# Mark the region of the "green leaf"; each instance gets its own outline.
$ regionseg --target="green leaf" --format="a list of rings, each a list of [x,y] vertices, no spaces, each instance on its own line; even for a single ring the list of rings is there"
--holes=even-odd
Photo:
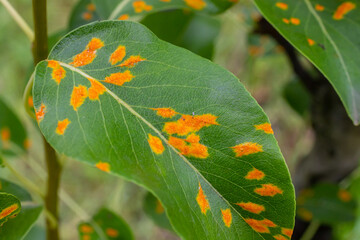
[[[220,22],[215,18],[205,15],[196,14],[193,12],[185,12],[182,10],[174,10],[172,11],[168,11],[152,14],[144,18],[141,22],[143,24],[147,27],[161,39],[178,46],[183,47],[203,57],[210,59],[212,58],[214,50],[215,40],[220,31]]]
[[[19,186],[2,178],[0,178],[0,192],[5,192],[14,195],[21,201],[32,201],[31,195],[25,190]]]
[[[303,191],[299,196],[297,200],[297,212],[299,216],[303,219],[308,221],[312,219],[315,219],[323,223],[330,224],[336,224],[344,222],[353,221],[355,218],[356,205],[353,199],[351,194],[347,190],[339,188],[339,186],[334,184],[322,183],[317,185],[312,189],[308,189]]]
[[[283,97],[292,108],[294,110],[300,115],[305,117],[308,113],[310,109],[311,98],[308,92],[299,80],[296,79],[291,81],[286,84],[283,90]]]
[[[29,140],[27,139],[27,135],[25,129],[20,121],[9,106],[0,98],[0,153],[7,155],[14,155],[14,154],[22,151],[26,151],[26,149],[29,145]]]
[[[294,226],[294,192],[289,173],[272,132],[268,118],[237,78],[222,68],[190,52],[160,40],[142,25],[127,21],[105,21],[84,26],[68,34],[54,48],[47,59],[36,66],[33,94],[40,128],[47,141],[60,153],[96,166],[100,169],[124,177],[150,189],[163,203],[172,224],[179,235],[186,239],[273,239],[273,235],[279,235],[283,230],[289,233]]]
[[[360,53],[360,44],[358,37],[360,34],[360,0],[345,1],[331,0],[314,0],[316,1],[304,0],[300,1],[294,0],[279,1],[255,0],[255,2],[268,21],[273,24],[276,29],[317,67],[328,79],[339,95],[349,115],[352,119],[355,125],[359,125],[360,111],[360,60],[358,57]]]
[[[0,192],[0,229],[1,229],[4,223],[10,218],[14,217],[20,212],[21,206],[20,200],[15,196],[14,195],[2,192]],[[1,235],[1,231],[0,233]]]
[[[94,228],[92,223],[81,223],[78,228],[80,237],[80,239],[90,239],[94,240],[99,239],[104,239],[99,236],[102,236],[109,240],[115,239],[118,240],[133,240],[134,238],[130,228],[126,222],[122,218],[111,211],[105,208],[103,208],[93,217],[93,221],[101,228],[99,229]],[[97,233],[100,229],[101,233]]]
[[[144,210],[147,215],[159,226],[166,229],[173,231],[173,229],[166,215],[165,210],[162,204],[154,195],[149,192],[148,192],[144,200]]]
[[[100,18],[96,10],[96,8],[94,4],[93,4],[91,0],[80,0],[73,9],[70,18],[68,26],[69,30],[72,30],[78,27],[89,23],[95,21],[100,20]]]

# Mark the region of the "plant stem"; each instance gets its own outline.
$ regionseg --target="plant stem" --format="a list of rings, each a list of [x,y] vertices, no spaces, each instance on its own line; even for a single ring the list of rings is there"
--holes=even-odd
[[[58,193],[60,182],[61,171],[62,167],[57,157],[54,149],[48,144],[43,137],[45,153],[45,157],[47,168],[48,177],[47,182],[47,187],[45,199],[45,206],[46,210],[54,216],[57,221],[59,219],[58,210]],[[47,34],[47,7],[46,0],[33,0],[33,12],[34,24],[35,38],[33,46],[33,51],[34,63],[35,65],[39,62],[47,58],[48,53]],[[59,229],[58,224],[54,227],[48,218],[46,222],[47,228],[47,240],[59,240]]]
[[[321,225],[319,221],[315,220],[312,220],[310,224],[303,235],[300,240],[312,240],[317,231],[320,226]]]
[[[14,8],[7,0],[0,0],[0,1],[18,25],[23,31],[29,39],[32,42],[34,39],[34,33],[32,30],[25,21],[20,15]]]

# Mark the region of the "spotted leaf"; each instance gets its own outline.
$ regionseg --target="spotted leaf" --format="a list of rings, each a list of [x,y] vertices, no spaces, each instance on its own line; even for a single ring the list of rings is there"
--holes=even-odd
[[[294,224],[294,192],[288,170],[272,133],[268,118],[237,78],[224,69],[188,51],[162,41],[142,25],[128,21],[105,21],[81,27],[64,37],[53,49],[48,58],[37,65],[33,89],[35,110],[45,112],[38,124],[44,136],[58,152],[95,166],[101,170],[125,177],[151,190],[161,202],[176,232],[185,239],[273,239],[273,234],[281,234],[281,228],[292,229]],[[59,84],[51,78],[53,69],[49,66],[49,61],[56,61],[67,73]],[[114,65],[111,57],[120,47],[125,46],[125,57]],[[103,87],[96,99],[91,99],[88,93],[94,82]],[[250,205],[244,208],[237,204],[242,202],[260,205],[262,211],[248,211]],[[69,123],[61,136],[57,132],[58,124],[66,118]],[[86,64],[75,67],[74,59]],[[89,55],[93,61],[87,61]]]
[[[21,205],[19,199],[14,196],[14,195],[3,192],[0,192],[0,226],[1,226],[9,219],[16,216],[20,211],[21,207]]]

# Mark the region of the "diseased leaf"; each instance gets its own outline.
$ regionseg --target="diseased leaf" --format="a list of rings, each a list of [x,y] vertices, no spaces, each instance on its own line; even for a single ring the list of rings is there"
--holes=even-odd
[[[19,213],[21,208],[21,204],[18,198],[17,199],[14,195],[2,192],[0,192],[0,229],[1,229],[4,223],[10,218],[14,217]],[[1,231],[0,233],[1,235]]]
[[[162,204],[154,195],[149,192],[148,193],[144,200],[144,210],[147,215],[159,226],[168,230],[173,231],[173,229],[166,215],[165,210]]]
[[[303,0],[299,1],[295,0],[271,1],[265,0],[255,0],[255,2],[268,21],[273,24],[276,29],[317,67],[328,79],[339,95],[349,115],[352,119],[355,125],[359,125],[360,111],[360,60],[358,57],[360,54],[360,44],[359,40],[360,30],[360,0],[343,1],[333,0]]]
[[[294,224],[294,191],[286,165],[277,145],[268,119],[262,110],[237,79],[224,69],[190,52],[160,40],[142,25],[127,21],[104,21],[79,28],[66,36],[54,48],[47,59],[36,66],[33,94],[36,113],[40,128],[46,139],[58,152],[93,165],[101,170],[122,176],[150,189],[160,199],[175,230],[185,239],[272,239],[286,231],[289,236]]]
[[[96,6],[93,4],[91,0],[80,0],[77,4],[73,9],[70,18],[68,26],[69,30],[72,30],[78,27],[89,23],[95,21],[100,20],[100,18],[96,10]]]

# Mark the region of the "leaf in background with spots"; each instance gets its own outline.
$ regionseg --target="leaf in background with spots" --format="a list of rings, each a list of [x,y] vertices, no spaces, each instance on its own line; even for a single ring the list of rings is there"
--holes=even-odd
[[[312,189],[307,189],[302,191],[299,195],[297,202],[297,213],[299,217],[306,221],[314,219],[327,224],[335,224],[352,221],[355,219],[356,208],[356,204],[350,192],[344,189],[339,188],[339,186],[334,184],[326,183],[322,183],[317,185]]]
[[[360,57],[360,44],[359,40],[360,30],[360,0],[341,1],[337,0],[304,0],[300,1],[294,0],[281,0],[277,1],[259,0],[255,0],[255,2],[263,14],[272,25],[291,43],[315,65],[328,79],[333,86],[340,97],[348,113],[355,125],[359,125],[360,115]]]
[[[144,210],[145,212],[159,227],[167,229],[171,231],[174,231],[171,225],[165,212],[165,210],[162,204],[154,195],[149,192],[148,192],[144,200]]]
[[[9,219],[14,217],[20,212],[21,206],[20,200],[16,197],[14,195],[3,192],[0,192],[0,228],[2,227],[5,222]]]
[[[30,141],[27,137],[26,131],[23,125],[15,114],[13,110],[0,98],[0,154],[8,155],[12,155],[20,153],[25,152],[28,147],[30,147]]]
[[[73,9],[70,18],[68,25],[69,31],[74,29],[80,26],[87,24],[91,22],[100,20],[100,18],[96,9],[96,7],[92,2],[91,0],[80,0]]]
[[[89,239],[93,240],[100,239],[104,240],[104,238],[110,240],[133,240],[134,238],[131,230],[127,223],[119,216],[107,209],[103,208],[93,217],[93,221],[96,223],[99,228],[94,228],[92,223],[81,223],[78,228],[79,232],[80,239]],[[98,232],[101,231],[101,233]]]
[[[284,229],[293,229],[295,207],[294,192],[289,173],[274,136],[268,118],[237,78],[224,69],[188,51],[172,45],[159,39],[141,24],[125,21],[105,21],[84,26],[66,36],[52,50],[47,60],[41,62],[36,66],[33,94],[40,128],[45,137],[58,152],[93,165],[104,171],[123,176],[151,190],[162,203],[176,232],[185,239],[272,239]]]

